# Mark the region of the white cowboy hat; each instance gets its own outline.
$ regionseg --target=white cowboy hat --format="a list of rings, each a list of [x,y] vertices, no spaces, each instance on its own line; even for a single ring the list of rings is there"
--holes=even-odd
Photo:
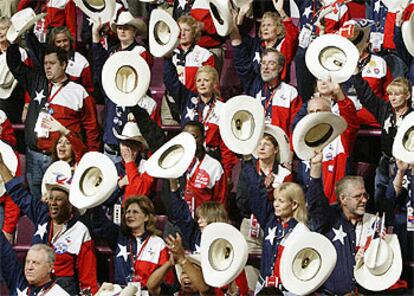
[[[232,0],[232,4],[233,3],[235,7],[239,8],[243,8],[242,7],[253,2],[253,0]]]
[[[100,17],[102,23],[107,23],[111,20],[115,13],[115,6],[116,0],[74,0],[74,2],[79,8],[84,13],[93,21],[98,21]]]
[[[374,21],[362,18],[357,18],[346,21],[340,29],[340,35],[349,39],[358,49],[361,54],[363,49],[367,44],[369,40],[371,28],[375,23]]]
[[[381,1],[385,7],[386,6],[389,12],[393,12],[394,13],[398,11],[402,11],[406,8],[410,1],[411,0],[381,0]]]
[[[306,64],[309,70],[316,78],[324,80],[330,77],[333,82],[340,83],[347,81],[352,75],[357,65],[359,58],[359,51],[351,41],[344,37],[334,34],[324,34],[313,41],[308,48],[305,57]]]
[[[0,99],[8,99],[17,85],[18,83],[17,81],[11,72],[7,65],[6,58],[6,54],[2,54],[1,56],[0,54]]]
[[[276,159],[278,163],[283,163],[289,159],[290,153],[290,149],[289,140],[286,134],[280,127],[269,124],[265,124],[264,134],[268,134],[272,136],[276,141],[278,143],[278,147],[279,151]],[[253,153],[253,157],[257,158],[257,148]]]
[[[300,18],[300,14],[299,9],[295,1],[294,0],[290,0],[290,17],[293,18]]]
[[[393,144],[392,152],[394,157],[403,161],[410,164],[414,164],[414,112],[411,112],[405,117],[398,128]]]
[[[123,129],[121,134],[118,134],[118,133],[114,127],[113,129],[113,133],[115,137],[122,141],[126,141],[127,140],[132,141],[136,141],[141,143],[146,147],[144,148],[148,148],[148,145],[145,139],[142,135],[136,122],[132,121],[128,121],[125,125]]]
[[[324,236],[318,233],[308,231],[300,234],[286,244],[281,256],[280,267],[280,271],[281,281],[283,285],[288,291],[297,295],[306,295],[310,294],[319,288],[328,278],[335,267],[337,259],[337,254],[335,248],[329,240]]]
[[[111,296],[120,295],[122,288],[120,285],[116,284],[108,283],[109,282],[104,282],[100,288],[95,296]]]
[[[250,154],[255,151],[256,148],[263,135],[264,127],[264,109],[260,101],[252,97],[245,95],[240,95],[230,99],[225,103],[220,115],[219,125],[220,134],[224,142],[229,149],[236,153],[246,155]]]
[[[72,177],[72,173],[70,165],[65,161],[56,161],[51,164],[47,169],[42,179],[41,190],[42,195],[46,194],[49,190],[53,188],[58,187],[68,192],[70,191],[70,186]]]
[[[201,251],[201,262],[203,277],[207,285],[214,287],[222,287],[233,281],[243,270],[246,264],[248,257],[248,246],[246,241],[241,232],[231,225],[226,223],[211,223],[202,231],[200,247]]]
[[[185,258],[192,263],[193,263],[201,267],[201,254],[197,253],[193,254],[191,254],[186,256]],[[178,264],[175,264],[175,268],[178,280],[181,285],[181,275],[183,271],[182,267]]]
[[[12,23],[7,32],[6,38],[10,43],[14,43],[15,40],[24,33],[40,19],[44,17],[47,13],[43,13],[36,15],[32,8],[26,8],[14,14],[10,19]]]
[[[112,20],[110,23],[110,28],[111,26],[112,31],[116,32],[116,30],[117,26],[128,25],[135,27],[138,33],[141,34],[146,34],[147,32],[147,26],[143,20],[139,18],[134,17],[129,11],[122,11],[119,15],[116,21]]]
[[[72,205],[79,209],[86,209],[98,206],[106,200],[113,192],[117,186],[118,174],[114,163],[104,154],[97,152],[89,152],[84,154],[77,167],[73,176],[71,190],[70,188],[69,200]]]
[[[347,123],[342,117],[329,112],[318,112],[316,113],[308,114],[300,120],[293,131],[292,141],[294,150],[298,157],[303,160],[310,160],[314,155],[315,150],[321,150],[330,143],[344,131],[347,127]]]
[[[170,140],[157,150],[148,160],[145,164],[145,169],[150,176],[158,178],[164,178],[168,179],[181,177],[189,167],[194,157],[196,149],[196,143],[194,138],[190,133],[182,132]]]
[[[401,27],[402,35],[403,40],[408,52],[413,56],[414,56],[414,13],[412,12],[407,20],[403,22],[403,23]]]
[[[364,255],[363,264],[358,268],[354,268],[354,276],[357,283],[367,290],[374,291],[379,291],[386,290],[398,281],[402,271],[402,259],[400,245],[396,234],[387,234],[384,239],[378,238],[374,239],[370,244]]]
[[[171,52],[176,48],[179,43],[180,28],[176,22],[169,13],[162,9],[154,9],[151,14],[149,24],[149,46],[151,54],[156,57],[162,57]]]
[[[1,140],[0,141],[0,152],[3,160],[8,169],[10,170],[13,176],[15,175],[17,170],[18,164],[18,160],[16,155],[11,147],[7,144]],[[4,195],[6,192],[5,184],[4,181],[0,175],[0,197]]]
[[[150,82],[150,75],[151,75],[149,67],[145,60],[139,55],[132,51],[119,51],[109,57],[105,63],[102,70],[102,82],[105,93],[116,105],[126,107],[135,106],[147,92]]]
[[[232,10],[230,6],[230,0],[207,0],[207,5],[209,8],[210,13],[218,35],[225,37],[230,34],[233,28],[233,19]]]

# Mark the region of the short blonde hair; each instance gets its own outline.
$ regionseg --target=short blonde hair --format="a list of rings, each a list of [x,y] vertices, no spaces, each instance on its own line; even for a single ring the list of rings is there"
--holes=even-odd
[[[388,93],[393,91],[394,90],[395,92],[395,88],[399,88],[404,95],[411,95],[411,85],[409,81],[409,80],[404,77],[397,77],[388,85],[386,90]]]
[[[293,216],[297,221],[302,223],[306,225],[308,222],[308,212],[306,206],[305,198],[304,193],[302,189],[298,184],[291,182],[286,182],[274,189],[274,198],[276,199],[277,195],[282,194],[292,202],[296,202],[298,206],[297,207],[293,214]]]
[[[202,66],[200,67],[199,67],[196,73],[195,77],[196,81],[198,77],[201,73],[207,73],[213,80],[214,87],[213,92],[216,97],[220,97],[221,95],[219,89],[218,90],[219,84],[219,76],[217,71],[214,67],[208,66]]]
[[[187,15],[182,15],[184,16],[179,17],[177,21],[178,24],[187,24],[190,28],[194,38],[194,40],[198,40],[200,38],[201,34],[199,25],[197,20],[195,19],[191,16]]]
[[[0,19],[0,24],[6,24],[7,27],[10,27],[12,23],[9,17],[5,16],[1,16]]]
[[[281,38],[284,37],[285,33],[285,29],[280,17],[278,13],[268,11],[263,14],[261,23],[259,28],[258,35],[261,39],[262,35],[261,33],[263,21],[265,18],[270,19],[274,21],[276,25],[276,30],[278,30],[277,38]]]

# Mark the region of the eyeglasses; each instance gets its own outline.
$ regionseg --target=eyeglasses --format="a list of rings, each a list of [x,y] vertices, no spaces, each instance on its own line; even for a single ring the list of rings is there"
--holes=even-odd
[[[348,196],[355,200],[358,200],[359,201],[364,198],[364,199],[369,200],[370,196],[369,193],[365,192],[363,193],[362,193],[358,195],[346,195]]]
[[[263,67],[267,67],[265,66],[271,67],[272,67],[272,68],[277,66],[278,64],[277,62],[271,61],[269,62],[260,62],[260,65]]]

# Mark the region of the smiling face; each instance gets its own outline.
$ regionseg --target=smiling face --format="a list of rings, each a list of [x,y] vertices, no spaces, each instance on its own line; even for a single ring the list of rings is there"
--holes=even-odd
[[[46,252],[42,250],[29,250],[26,257],[25,262],[25,266],[24,270],[25,276],[29,284],[36,286],[40,286],[50,281],[50,276],[53,266],[48,260],[48,256]]]
[[[48,202],[49,214],[52,220],[53,220],[60,224],[63,223],[69,219],[72,211],[72,206],[69,202],[68,193],[62,190],[52,189],[49,196]]]
[[[366,191],[364,183],[360,182],[350,182],[346,187],[339,195],[339,196],[343,210],[346,216],[353,219],[357,219],[364,215],[366,209],[366,205],[369,199],[369,195]]]
[[[125,210],[125,222],[128,227],[133,231],[141,231],[145,230],[145,224],[148,220],[148,215],[144,214],[143,212],[137,203],[131,203]]]
[[[56,151],[58,159],[61,160],[65,161],[69,163],[73,158],[73,153],[72,146],[70,142],[65,136],[61,136],[58,141],[56,145]]]
[[[55,36],[54,42],[55,46],[61,48],[66,51],[69,52],[69,51],[71,47],[70,40],[66,33],[62,32],[63,33],[57,33]]]
[[[273,80],[278,78],[280,73],[282,69],[283,68],[279,66],[278,61],[278,54],[275,52],[269,52],[262,57],[260,67],[260,71],[261,77],[264,82],[269,82]]]

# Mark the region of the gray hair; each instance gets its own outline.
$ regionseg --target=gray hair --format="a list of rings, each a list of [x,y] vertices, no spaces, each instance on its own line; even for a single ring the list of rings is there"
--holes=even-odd
[[[55,254],[52,248],[45,244],[35,244],[30,248],[29,252],[30,250],[37,251],[41,251],[41,250],[45,252],[47,256],[47,262],[53,265],[55,261]]]

